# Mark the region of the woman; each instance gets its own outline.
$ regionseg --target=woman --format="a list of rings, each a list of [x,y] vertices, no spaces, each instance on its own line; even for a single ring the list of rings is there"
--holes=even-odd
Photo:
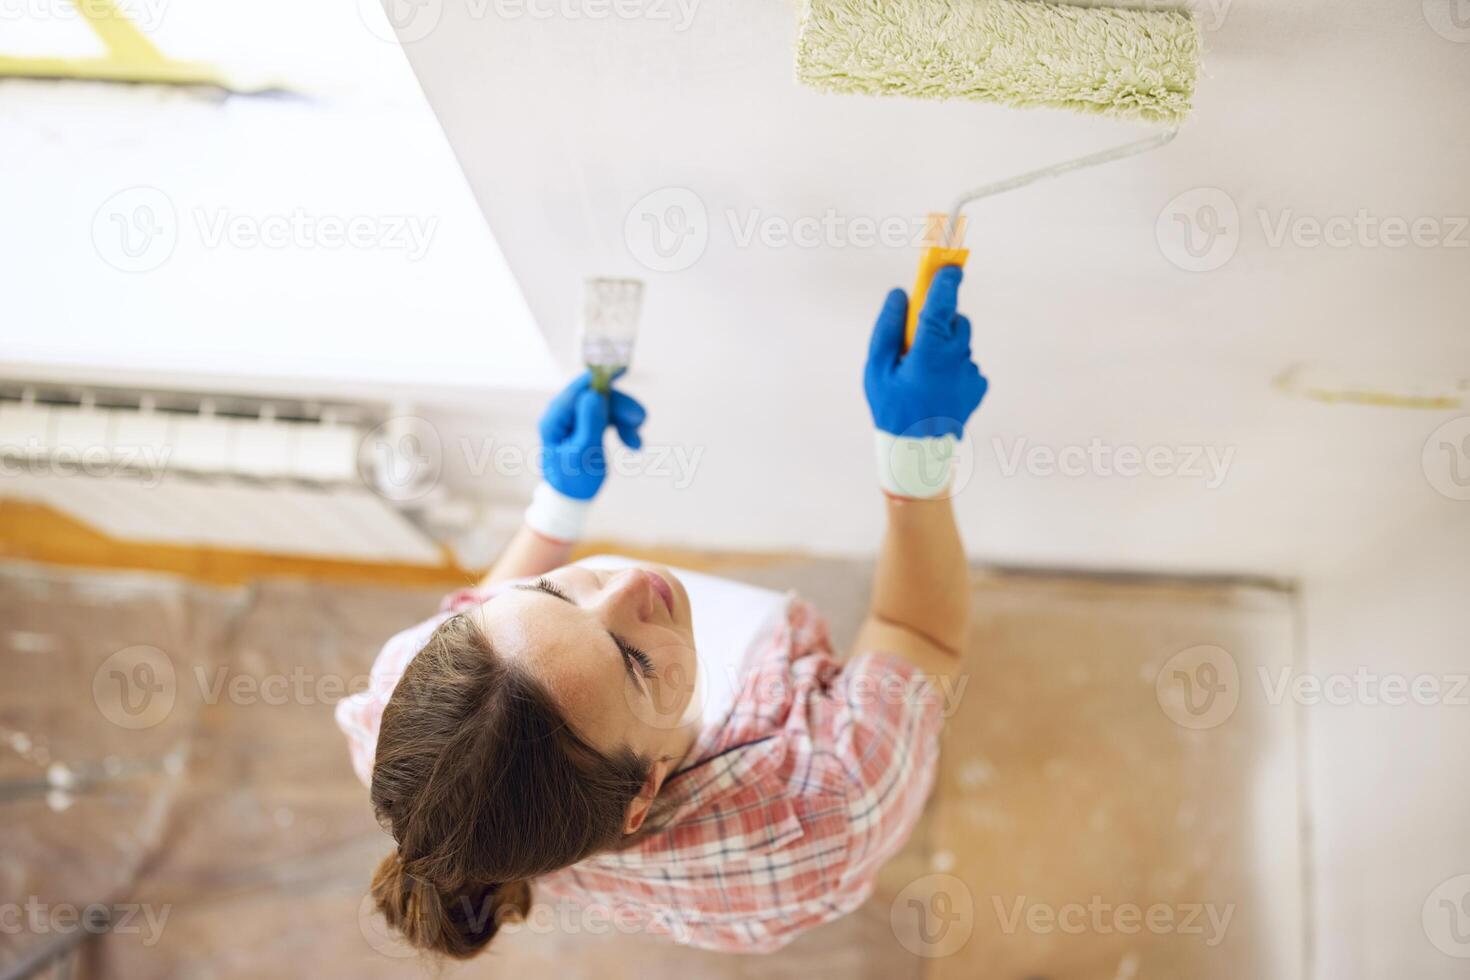
[[[850,661],[836,660],[820,615],[796,598],[617,559],[566,564],[586,511],[606,475],[601,440],[609,423],[636,449],[644,410],[622,392],[601,396],[579,378],[551,404],[541,423],[545,471],[522,528],[480,587],[448,597],[441,614],[391,639],[374,665],[372,689],[341,702],[337,713],[379,819],[399,844],[375,873],[371,891],[388,921],[416,946],[463,959],[482,950],[503,923],[532,913],[532,891],[620,930],[650,931],[705,948],[736,952],[773,951],[806,929],[856,909],[870,893],[878,867],[905,842],[931,787],[944,709],[934,681],[955,672],[967,625],[968,575],[949,500],[955,443],[988,386],[969,356],[970,323],[955,311],[961,270],[949,266],[934,279],[912,351],[902,352],[907,297],[891,291],[873,332],[865,375],[888,518],[868,613]]]

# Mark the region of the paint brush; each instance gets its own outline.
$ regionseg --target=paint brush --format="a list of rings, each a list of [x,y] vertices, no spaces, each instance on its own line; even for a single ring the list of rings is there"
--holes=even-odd
[[[592,373],[592,387],[599,391],[608,391],[613,375],[629,365],[636,336],[644,283],[636,278],[592,278],[585,281],[583,306],[579,327],[583,362]]]

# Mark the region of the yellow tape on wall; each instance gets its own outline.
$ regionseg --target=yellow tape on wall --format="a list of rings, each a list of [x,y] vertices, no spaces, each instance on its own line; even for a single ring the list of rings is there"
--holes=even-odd
[[[16,57],[0,54],[0,76],[51,79],[77,79],[177,85],[207,85],[238,92],[216,68],[206,64],[172,59],[161,52],[111,0],[69,0],[107,50],[104,57]]]

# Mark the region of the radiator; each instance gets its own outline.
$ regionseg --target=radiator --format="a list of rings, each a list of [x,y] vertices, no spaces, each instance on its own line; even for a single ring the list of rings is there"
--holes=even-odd
[[[352,560],[441,564],[440,546],[417,524],[425,508],[442,502],[437,461],[423,452],[435,440],[419,438],[414,427],[428,424],[383,405],[315,402],[230,395],[0,383],[0,496],[46,504],[113,538]]]

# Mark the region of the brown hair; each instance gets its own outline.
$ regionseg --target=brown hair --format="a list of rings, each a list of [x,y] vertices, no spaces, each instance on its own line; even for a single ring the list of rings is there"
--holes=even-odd
[[[380,862],[370,890],[388,922],[416,947],[463,959],[482,951],[504,921],[522,919],[530,912],[532,879],[629,842],[623,835],[626,813],[651,769],[652,761],[625,748],[608,756],[576,734],[545,687],[515,662],[498,656],[478,626],[462,614],[446,620],[406,669],[382,715],[370,795],[379,821],[398,842],[398,850]]]

